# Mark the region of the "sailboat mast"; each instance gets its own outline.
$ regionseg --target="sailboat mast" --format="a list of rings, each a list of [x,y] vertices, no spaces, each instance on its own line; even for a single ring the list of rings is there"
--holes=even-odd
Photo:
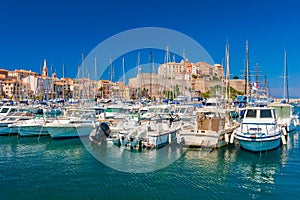
[[[229,44],[227,41],[226,48],[226,82],[225,80],[226,84],[226,101],[229,97],[230,99],[231,94],[230,96],[230,49]]]
[[[182,95],[186,96],[185,95],[184,86],[186,71],[186,56],[184,50],[183,52],[184,66],[182,80],[182,93],[181,91]]]
[[[112,61],[112,57],[110,57],[110,83],[111,81],[110,85],[109,89],[110,87],[110,98],[113,98],[113,93],[112,95],[113,91],[113,87],[112,89],[113,85],[113,81],[112,83],[113,75],[113,68]]]
[[[123,77],[123,81],[124,87],[126,83],[125,74],[125,59],[123,56],[122,61],[122,69]]]
[[[81,68],[82,78],[81,76],[82,84],[82,93],[81,91],[82,95],[82,99],[86,98],[85,97],[85,91],[86,93],[85,89],[84,76],[84,52],[82,52],[82,64]]]
[[[287,75],[287,54],[285,49],[284,52],[284,77],[283,75],[284,81],[284,97],[283,97],[285,101],[287,98],[287,102],[289,102],[288,92],[288,88]]]
[[[95,72],[94,76],[93,89],[94,97],[92,98],[96,99],[97,93],[97,83],[96,85],[97,81],[97,60],[95,56],[94,61],[94,72]]]
[[[264,79],[264,92],[266,96],[269,96],[267,86],[267,81],[266,74],[265,72]]]
[[[152,52],[151,50],[149,55],[150,67],[150,98],[152,98],[152,83],[153,69],[153,63]]]
[[[125,87],[126,83],[125,74],[125,59],[123,56],[122,61],[122,66],[123,80],[123,84],[124,84],[122,92],[122,99],[126,98],[125,97]]]
[[[169,95],[167,91],[167,77],[168,79],[167,73],[169,69],[169,64],[168,66],[169,62],[168,64],[169,60],[169,48],[167,45],[166,50],[165,61],[165,65],[166,64],[164,76],[164,90],[166,94],[165,93],[167,100],[169,97]],[[172,80],[171,78],[171,84],[169,85],[172,85]]]
[[[138,86],[138,97],[139,101],[141,101],[142,93],[142,84],[141,73],[140,58],[140,52],[138,52],[137,64],[138,70],[138,83],[139,81]]]
[[[245,88],[244,92],[247,96],[249,94],[248,92],[249,88],[248,90],[249,84],[249,64],[248,55],[249,57],[248,52],[248,40],[246,40],[246,59],[245,63],[246,61],[245,66]]]
[[[65,84],[64,73],[64,65],[63,63],[62,69],[63,81],[62,94],[63,98],[63,102],[64,102],[65,96],[64,92],[65,88]]]
[[[172,85],[173,94],[173,98],[174,98],[178,96],[176,88],[176,81],[173,82],[172,80],[173,86]],[[175,74],[174,80],[176,80],[176,72],[175,69],[176,69],[174,65],[175,65],[176,61],[175,56],[175,54],[173,54],[173,64],[174,62],[172,69],[172,74],[174,74]],[[173,75],[172,75],[172,79],[173,79]]]

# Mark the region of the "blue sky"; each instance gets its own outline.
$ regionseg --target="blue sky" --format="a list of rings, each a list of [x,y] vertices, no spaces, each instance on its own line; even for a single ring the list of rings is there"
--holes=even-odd
[[[62,77],[62,65],[65,65],[65,76],[75,77],[77,73],[77,67],[81,62],[81,55],[83,51],[87,54],[102,41],[120,32],[139,27],[162,27],[178,31],[187,35],[195,40],[203,46],[216,63],[222,63],[225,53],[225,44],[228,39],[230,44],[231,70],[232,75],[242,76],[245,63],[245,39],[249,40],[249,48],[250,70],[254,70],[254,65],[259,64],[262,74],[266,73],[271,94],[275,96],[282,96],[282,91],[283,57],[284,47],[287,50],[290,96],[300,97],[300,83],[297,79],[300,72],[298,57],[300,50],[300,27],[299,23],[300,17],[300,3],[296,0],[275,1],[267,0],[187,0],[183,1],[155,0],[150,1],[136,0],[114,0],[106,1],[98,0],[72,1],[68,0],[64,1],[51,0],[39,1],[35,0],[21,1],[1,1],[0,12],[0,68],[11,70],[16,69],[30,69],[38,73],[45,57],[49,66],[52,66],[52,71],[56,71],[58,76]],[[136,61],[132,65],[136,65]]]

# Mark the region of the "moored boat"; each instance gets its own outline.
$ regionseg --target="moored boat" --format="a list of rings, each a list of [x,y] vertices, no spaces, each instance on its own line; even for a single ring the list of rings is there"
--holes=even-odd
[[[294,115],[294,106],[291,105],[286,103],[272,103],[268,105],[272,107],[275,109],[276,115],[278,122],[282,127],[286,128],[286,131],[289,132],[295,131],[297,126],[299,122],[298,116],[296,115]]]
[[[191,147],[217,148],[219,148],[228,144],[229,144],[229,140],[234,130],[237,126],[237,123],[233,121],[230,115],[230,112],[223,109],[214,108],[210,107],[200,108],[197,112],[197,119],[190,121],[190,124],[183,125],[179,132],[178,139],[178,143],[184,146]]]
[[[35,118],[33,119],[32,119],[24,121],[10,125],[8,126],[11,128],[17,129],[20,136],[44,136],[49,135],[47,130],[44,127],[44,126],[47,122],[51,122],[48,119],[44,118]]]
[[[55,139],[58,138],[65,138],[82,137],[89,136],[92,130],[96,128],[96,121],[95,112],[94,110],[88,111],[82,110],[84,109],[72,109],[71,112],[69,116],[65,116],[61,118],[58,118],[49,123],[47,123],[43,126],[48,132],[51,137]]]
[[[282,131],[281,127],[277,122],[276,114],[275,113],[275,109],[271,107],[245,107],[244,113],[241,125],[234,131],[234,136],[238,141],[241,147],[247,150],[256,152],[260,151],[264,151],[274,149],[280,146],[281,141],[282,137]],[[284,142],[284,135],[283,140]]]
[[[14,127],[11,127],[11,125],[13,125],[15,123],[26,121],[31,119],[35,116],[31,113],[27,112],[10,112],[4,117],[0,120],[0,135],[5,135],[16,134],[18,133],[18,129]]]

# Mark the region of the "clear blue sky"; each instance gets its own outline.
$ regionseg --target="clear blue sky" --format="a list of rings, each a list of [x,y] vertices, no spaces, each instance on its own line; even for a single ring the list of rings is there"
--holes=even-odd
[[[16,69],[30,69],[38,73],[45,57],[50,67],[56,71],[58,76],[62,76],[61,67],[64,63],[66,70],[66,76],[75,77],[77,72],[77,67],[81,62],[81,52],[84,51],[87,55],[97,44],[118,33],[129,29],[141,27],[162,27],[172,29],[185,34],[194,39],[204,47],[216,63],[223,63],[226,39],[230,42],[231,54],[231,75],[242,76],[245,63],[245,40],[248,39],[249,43],[250,68],[254,69],[256,63],[260,66],[260,70],[267,74],[269,88],[271,88],[271,95],[281,96],[283,67],[283,49],[287,48],[290,96],[300,97],[300,84],[298,76],[300,72],[298,57],[300,50],[300,27],[299,23],[300,17],[300,3],[296,0],[275,1],[269,0],[184,0],[153,0],[149,1],[139,0],[116,0],[104,1],[100,0],[70,1],[47,0],[43,1],[33,0],[21,1],[12,0],[1,2],[0,11],[0,68],[11,70]]]

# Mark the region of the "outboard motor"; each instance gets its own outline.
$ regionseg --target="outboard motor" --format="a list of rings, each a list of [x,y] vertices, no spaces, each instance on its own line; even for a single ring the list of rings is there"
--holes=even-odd
[[[108,138],[110,133],[110,129],[107,123],[102,122],[100,125],[100,126],[97,127],[96,131],[93,131],[90,136],[91,143],[92,142],[96,144],[103,143],[101,142],[106,142],[106,138]]]

